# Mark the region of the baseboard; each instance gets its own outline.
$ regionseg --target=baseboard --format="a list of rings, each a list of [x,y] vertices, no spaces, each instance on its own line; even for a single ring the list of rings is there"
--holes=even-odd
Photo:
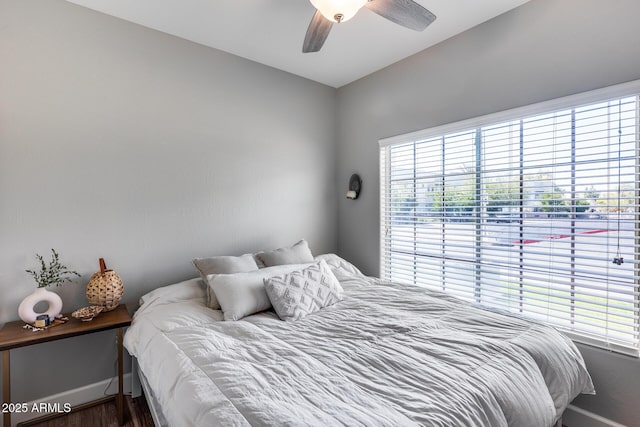
[[[570,404],[562,416],[562,423],[567,427],[627,427],[624,425],[616,422],[596,414]]]
[[[116,394],[118,390],[118,377],[98,382],[50,396],[48,396],[26,403],[25,407],[30,409],[34,407],[40,409],[34,412],[30,411],[24,412],[13,412],[11,418],[11,427],[15,427],[19,423],[23,422],[52,413],[57,410],[59,412],[64,412],[65,404],[69,405],[73,407],[105,397],[105,395]],[[125,394],[130,394],[131,390],[131,374],[129,373],[123,375],[123,388]],[[52,409],[50,412],[45,409]]]

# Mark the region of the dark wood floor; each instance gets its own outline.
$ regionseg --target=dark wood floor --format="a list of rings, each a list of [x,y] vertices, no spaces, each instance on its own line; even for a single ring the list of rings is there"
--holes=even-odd
[[[88,426],[97,427],[118,427],[115,401],[113,401],[89,408],[63,416],[54,419],[49,421],[35,424],[29,424],[29,427],[84,427]],[[155,427],[151,415],[151,414],[144,396],[133,399],[129,396],[125,396],[125,408],[126,420],[125,427]],[[562,427],[568,427],[564,423]]]
[[[118,427],[116,406],[115,401],[105,403],[75,412],[47,421],[35,424],[27,424],[31,427],[84,427],[88,426],[97,427]],[[123,426],[130,427],[155,427],[151,415],[151,414],[144,396],[134,399],[129,396],[125,396],[125,416],[126,422]]]

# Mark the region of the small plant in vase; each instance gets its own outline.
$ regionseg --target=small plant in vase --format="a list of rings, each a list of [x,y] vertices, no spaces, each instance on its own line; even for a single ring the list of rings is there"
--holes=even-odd
[[[53,285],[59,286],[64,283],[71,280],[72,275],[79,277],[81,277],[78,272],[70,270],[59,261],[59,254],[53,249],[51,249],[52,254],[52,258],[48,265],[46,263],[42,255],[36,254],[41,266],[40,271],[28,270],[24,270],[28,273],[31,274],[38,285],[39,288],[42,288]]]
[[[62,300],[56,293],[48,291],[47,287],[53,285],[59,286],[66,282],[70,282],[73,276],[81,277],[79,273],[69,269],[60,262],[58,253],[53,249],[51,249],[52,254],[50,263],[46,262],[43,256],[36,254],[40,264],[40,270],[24,270],[31,275],[37,284],[36,290],[22,301],[18,309],[19,316],[26,323],[33,324],[38,316],[47,314],[51,322],[62,311]],[[45,312],[37,313],[34,310],[35,305],[42,301],[46,302],[50,305]]]

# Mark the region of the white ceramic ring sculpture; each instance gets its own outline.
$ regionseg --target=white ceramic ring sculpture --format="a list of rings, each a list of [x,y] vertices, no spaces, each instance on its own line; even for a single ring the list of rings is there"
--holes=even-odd
[[[62,301],[59,295],[44,288],[36,288],[36,290],[25,298],[20,304],[18,310],[19,317],[25,322],[29,324],[34,324],[38,315],[47,314],[52,321],[62,310]],[[35,312],[34,307],[40,302],[47,302],[49,306],[46,311],[39,313]]]

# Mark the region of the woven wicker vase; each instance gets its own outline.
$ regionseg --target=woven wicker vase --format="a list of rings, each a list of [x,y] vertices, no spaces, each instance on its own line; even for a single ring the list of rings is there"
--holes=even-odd
[[[104,259],[100,258],[100,271],[95,272],[91,277],[86,287],[86,295],[87,299],[91,305],[96,305],[104,307],[104,311],[110,311],[114,309],[118,306],[123,294],[124,288],[122,280],[115,271],[107,269]]]

